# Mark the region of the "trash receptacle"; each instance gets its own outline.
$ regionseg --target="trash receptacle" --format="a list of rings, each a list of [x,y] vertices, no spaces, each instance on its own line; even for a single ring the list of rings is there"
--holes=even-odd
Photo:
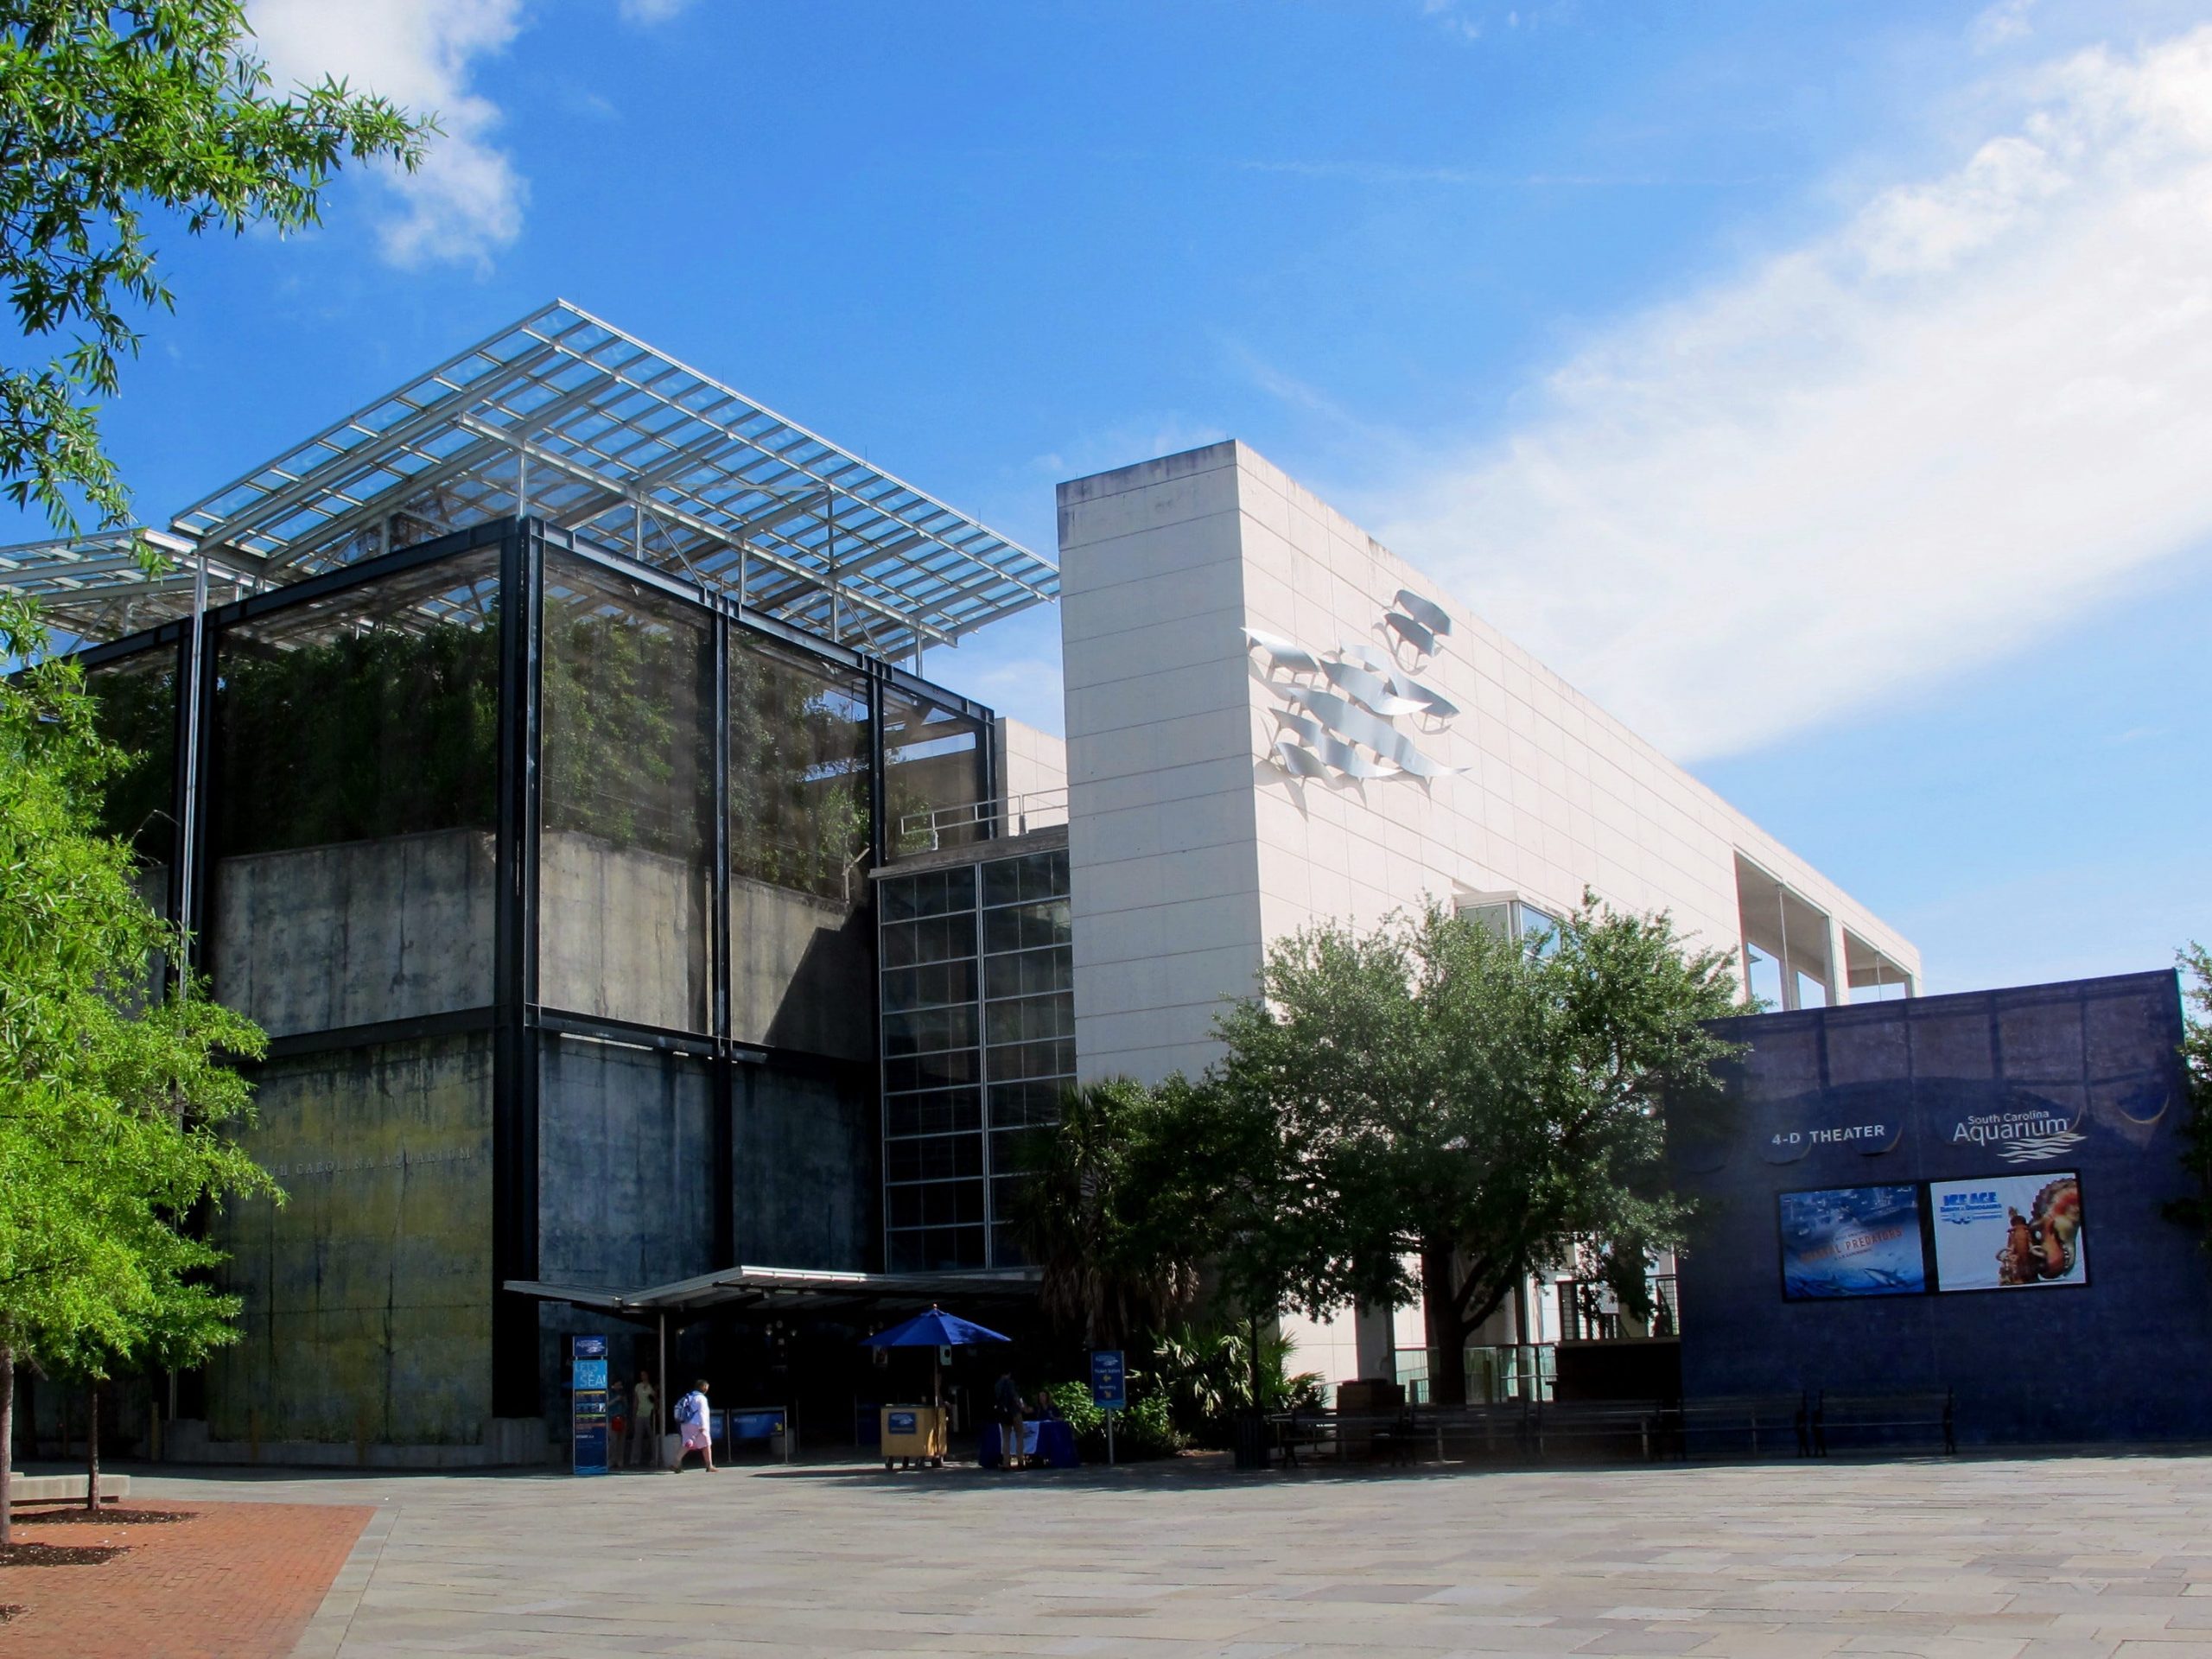
[[[1234,1427],[1234,1466],[1238,1469],[1266,1469],[1270,1465],[1268,1425],[1263,1413],[1248,1409],[1236,1414]]]
[[[910,1467],[918,1464],[943,1465],[947,1448],[947,1427],[943,1408],[922,1405],[897,1405],[880,1408],[880,1449],[887,1471],[903,1461]]]

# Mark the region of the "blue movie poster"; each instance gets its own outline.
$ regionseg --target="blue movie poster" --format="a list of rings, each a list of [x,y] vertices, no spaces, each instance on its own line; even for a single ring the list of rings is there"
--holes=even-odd
[[[1918,1188],[1909,1184],[1784,1192],[1779,1198],[1785,1299],[1802,1300],[1923,1294],[1928,1287]]]

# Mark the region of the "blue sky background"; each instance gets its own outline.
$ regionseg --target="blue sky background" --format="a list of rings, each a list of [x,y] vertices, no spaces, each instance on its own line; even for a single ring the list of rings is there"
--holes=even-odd
[[[2212,938],[2211,773],[2198,698],[2212,623],[2212,474],[2194,439],[2212,427],[2211,138],[2188,115],[2212,85],[2212,4],[1491,3],[683,4],[675,0],[264,0],[254,15],[287,74],[333,70],[445,113],[452,137],[421,180],[348,179],[314,235],[164,245],[179,313],[157,323],[108,424],[144,517],[156,523],[307,431],[560,294],[1052,553],[1056,480],[1236,435],[1428,567],[1918,941],[1935,991],[2161,966],[2185,938]],[[1035,613],[931,659],[932,676],[1058,729],[1057,618]]]

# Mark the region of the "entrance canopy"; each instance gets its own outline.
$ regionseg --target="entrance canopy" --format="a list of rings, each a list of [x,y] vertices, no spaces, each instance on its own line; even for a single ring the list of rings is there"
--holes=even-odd
[[[507,1281],[505,1288],[516,1294],[647,1320],[662,1314],[687,1314],[723,1309],[798,1313],[868,1313],[949,1301],[961,1305],[1017,1304],[1035,1300],[1040,1279],[1034,1269],[946,1273],[876,1274],[741,1266],[671,1283],[627,1291],[557,1285],[532,1281]]]
[[[736,600],[745,607],[886,659],[951,641],[1001,617],[1058,596],[1058,572],[1049,561],[839,446],[563,301],[555,301],[311,436],[184,510],[164,532],[139,530],[0,549],[0,585],[32,593],[61,628],[102,643],[190,612],[195,601],[219,604],[495,518],[528,514]],[[175,568],[149,579],[135,559],[141,543],[155,545]]]

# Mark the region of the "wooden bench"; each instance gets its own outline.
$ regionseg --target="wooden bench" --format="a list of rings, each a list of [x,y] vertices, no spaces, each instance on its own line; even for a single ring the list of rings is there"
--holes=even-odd
[[[1707,1396],[1688,1400],[1669,1408],[1664,1420],[1674,1433],[1677,1457],[1687,1460],[1694,1436],[1710,1443],[1713,1437],[1745,1437],[1754,1457],[1793,1445],[1797,1457],[1812,1454],[1811,1406],[1802,1392],[1794,1395]]]
[[[1905,1392],[1885,1395],[1832,1395],[1823,1390],[1815,1395],[1812,1407],[1810,1429],[1814,1456],[1828,1456],[1830,1434],[1872,1433],[1884,1437],[1931,1432],[1939,1434],[1946,1455],[1956,1454],[1955,1405],[1953,1392],[1948,1389],[1939,1392]]]
[[[1541,1458],[1548,1440],[1623,1440],[1633,1434],[1645,1459],[1651,1457],[1664,1408],[1656,1400],[1541,1402],[1532,1408],[1528,1427],[1535,1452]]]

